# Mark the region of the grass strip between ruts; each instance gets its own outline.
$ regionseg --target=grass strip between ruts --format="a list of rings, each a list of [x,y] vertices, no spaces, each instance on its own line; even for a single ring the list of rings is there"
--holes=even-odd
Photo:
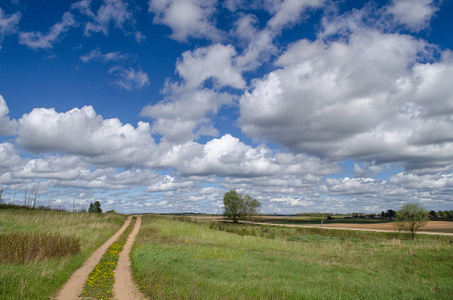
[[[131,222],[126,229],[120,236],[108,249],[99,262],[90,274],[86,282],[81,296],[82,298],[107,299],[113,299],[114,272],[118,263],[119,255],[125,243],[135,224],[137,218],[134,216]]]

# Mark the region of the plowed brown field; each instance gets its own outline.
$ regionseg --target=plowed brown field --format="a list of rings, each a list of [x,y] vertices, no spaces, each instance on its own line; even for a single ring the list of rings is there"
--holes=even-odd
[[[323,227],[330,227],[353,228],[364,229],[377,230],[394,230],[393,223],[386,223],[364,224],[355,224],[340,223],[336,224],[324,224]],[[420,229],[424,231],[441,232],[453,232],[453,222],[443,221],[430,221]]]

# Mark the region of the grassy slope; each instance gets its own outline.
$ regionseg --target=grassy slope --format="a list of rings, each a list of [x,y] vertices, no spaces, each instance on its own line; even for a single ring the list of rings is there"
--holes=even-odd
[[[145,216],[137,242],[132,254],[132,266],[141,287],[151,299],[335,299],[343,298],[380,299],[447,299],[453,294],[453,245],[450,238],[420,237],[415,241],[396,239],[391,235],[373,233],[368,240],[365,233],[348,237],[349,232],[342,236],[316,235],[291,229],[278,231],[275,239],[239,235],[210,229],[207,225],[177,222],[167,218]]]
[[[0,232],[16,232],[20,231],[27,232],[55,232],[79,237],[81,241],[81,252],[76,256],[35,262],[24,265],[0,265],[0,299],[48,299],[57,292],[75,270],[81,266],[91,253],[101,245],[115,232],[119,229],[125,220],[125,216],[117,214],[98,214],[76,213],[34,210],[0,209]]]

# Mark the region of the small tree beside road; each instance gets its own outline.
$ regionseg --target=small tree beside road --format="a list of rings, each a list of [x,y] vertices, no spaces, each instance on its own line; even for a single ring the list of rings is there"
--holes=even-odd
[[[242,195],[238,194],[235,190],[230,190],[229,192],[225,193],[223,201],[224,201],[224,206],[225,210],[224,215],[235,223],[240,219],[250,216],[256,215],[261,205],[259,201],[255,199],[248,195]]]
[[[417,203],[405,203],[401,208],[396,214],[395,223],[395,227],[399,232],[404,231],[410,234],[412,239],[415,239],[415,235],[419,228],[425,225],[429,220],[428,211],[423,208],[424,207]]]

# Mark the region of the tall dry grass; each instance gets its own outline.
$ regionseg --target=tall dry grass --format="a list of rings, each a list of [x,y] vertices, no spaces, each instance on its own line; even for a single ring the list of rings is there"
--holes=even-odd
[[[37,260],[43,260],[70,255],[74,255],[80,252],[81,246],[80,239],[72,236],[65,236],[61,234],[51,233],[29,233],[18,232],[14,233],[8,233],[0,234],[0,264],[7,264],[11,263],[16,264],[22,264]]]

